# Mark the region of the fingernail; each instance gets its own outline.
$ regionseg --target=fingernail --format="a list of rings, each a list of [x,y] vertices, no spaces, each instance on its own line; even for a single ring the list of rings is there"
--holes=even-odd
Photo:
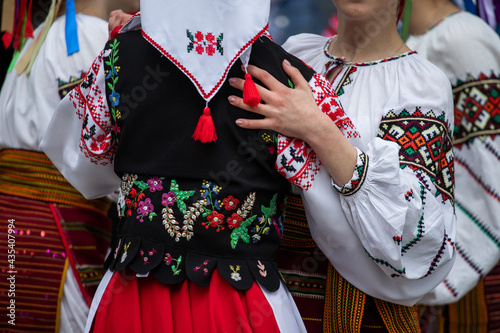
[[[229,78],[229,82],[230,84],[234,84],[236,81],[236,79],[234,78]]]
[[[284,63],[286,66],[291,66],[290,62],[286,59],[285,58]]]
[[[240,126],[241,125],[243,124],[243,121],[238,119],[238,120],[235,121],[236,124]]]
[[[230,103],[234,103],[236,99],[235,98],[234,96],[230,96],[229,95],[228,100]]]

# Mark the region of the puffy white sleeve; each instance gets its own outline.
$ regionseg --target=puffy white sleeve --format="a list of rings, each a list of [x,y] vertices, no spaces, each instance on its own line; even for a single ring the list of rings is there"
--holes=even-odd
[[[120,186],[120,179],[113,171],[113,159],[116,146],[113,131],[113,126],[106,96],[104,67],[103,60],[105,53],[109,51],[103,51],[95,60],[82,83],[65,96],[58,106],[40,145],[40,149],[46,154],[69,182],[88,199],[103,197],[115,191]]]
[[[360,240],[366,253],[389,277],[417,280],[430,275],[452,259],[454,254],[455,226],[453,187],[454,183],[454,158],[452,150],[451,123],[444,112],[445,104],[434,110],[425,112],[418,108],[412,111],[404,110],[387,114],[381,121],[378,137],[371,141],[364,152],[358,151],[358,163],[352,179],[346,186],[331,185],[340,193],[341,207],[350,225]]]
[[[377,137],[363,145],[355,128],[346,129],[346,125],[353,126],[341,109],[340,102],[336,102],[340,109],[330,117],[354,146],[359,148],[357,166],[349,183],[342,186],[334,185],[329,174],[307,145],[296,139],[279,139],[278,169],[301,189],[308,222],[313,238],[340,274],[355,286],[373,297],[404,305],[412,305],[442,281],[451,268],[455,257],[454,247],[456,228],[453,191],[454,158],[452,150],[451,130],[453,119],[453,105],[450,92],[433,100],[433,105],[406,107],[390,111],[381,119]],[[332,109],[319,104],[321,111]],[[297,156],[297,152],[303,152],[302,156]]]

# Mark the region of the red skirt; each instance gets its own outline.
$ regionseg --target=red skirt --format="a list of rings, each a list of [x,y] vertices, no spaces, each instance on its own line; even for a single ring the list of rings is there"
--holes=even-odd
[[[259,285],[255,283],[249,290],[239,291],[230,286],[215,269],[209,287],[201,287],[188,280],[178,285],[164,285],[153,277],[136,277],[132,271],[123,271],[114,273],[103,294],[96,312],[91,332],[97,333],[120,332],[124,333],[129,332],[196,333],[200,332],[209,333],[245,333],[249,332],[260,333],[276,333],[280,331],[272,309]]]

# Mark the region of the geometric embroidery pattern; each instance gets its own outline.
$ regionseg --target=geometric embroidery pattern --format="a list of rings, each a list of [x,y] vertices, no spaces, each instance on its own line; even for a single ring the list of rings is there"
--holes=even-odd
[[[347,196],[352,195],[358,191],[363,183],[366,177],[366,173],[368,169],[368,155],[356,148],[358,154],[357,158],[357,162],[353,176],[349,183],[343,186],[338,186],[333,183],[334,188],[342,195]]]
[[[453,92],[455,109],[454,132],[454,143],[456,147],[460,149],[463,144],[467,144],[472,142],[476,139],[483,141],[489,136],[493,139],[496,135],[500,133],[500,79],[492,73],[490,77],[481,73],[477,79],[469,75],[465,81],[458,81],[456,87],[453,88]]]
[[[282,135],[278,135],[278,157],[276,165],[277,170],[292,183],[300,187],[304,190],[308,190],[311,186],[320,168],[320,162],[317,158],[315,153],[308,144],[299,139],[286,137]],[[318,74],[314,74],[309,83],[311,87],[316,103],[322,112],[330,117],[346,138],[356,138],[360,136],[350,119],[346,115],[328,81],[322,76]]]
[[[391,111],[383,117],[379,127],[378,136],[384,140],[396,142],[400,147],[399,154],[401,168],[409,167],[413,170],[427,174],[439,192],[435,195],[441,194],[443,201],[450,200],[453,204],[454,176],[454,156],[452,150],[452,141],[444,114],[436,115],[432,110],[424,114],[418,107],[413,113],[403,110],[399,113]]]
[[[115,147],[112,136],[112,125],[110,120],[111,116],[104,95],[104,89],[99,85],[98,81],[101,76],[97,74],[100,74],[104,52],[103,50],[92,65],[89,71],[81,84],[69,92],[69,99],[73,104],[77,115],[83,122],[80,143],[80,149],[91,162],[95,164],[107,165],[113,159]]]

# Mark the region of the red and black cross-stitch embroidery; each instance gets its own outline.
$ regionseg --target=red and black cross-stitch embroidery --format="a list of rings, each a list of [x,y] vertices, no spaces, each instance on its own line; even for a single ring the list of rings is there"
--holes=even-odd
[[[114,140],[112,133],[112,125],[110,120],[111,116],[105,99],[103,94],[104,88],[100,86],[98,73],[101,69],[103,59],[105,51],[102,51],[95,61],[81,84],[69,92],[69,100],[73,105],[76,111],[76,114],[83,123],[79,148],[90,161],[95,164],[107,165],[112,161],[115,149]]]
[[[399,154],[401,168],[409,167],[417,172],[422,172],[428,176],[442,196],[443,201],[450,200],[453,202],[454,176],[454,157],[452,151],[452,142],[445,117],[444,113],[436,115],[433,111],[423,112],[418,108],[412,112],[405,110],[400,111],[399,113],[392,111],[382,118],[378,132],[378,136],[385,140],[396,142],[400,147]]]
[[[456,147],[460,149],[463,144],[467,144],[472,142],[476,139],[483,141],[488,137],[493,138],[500,133],[500,79],[494,73],[489,76],[481,73],[477,79],[469,75],[465,81],[458,81],[453,90],[455,110],[454,129],[454,143]]]
[[[314,152],[308,144],[298,139],[285,137],[280,135],[278,138],[278,158],[276,168],[283,175],[292,183],[307,191],[310,188],[320,168],[320,164]],[[315,73],[309,83],[311,87],[313,95],[318,106],[322,112],[329,116],[346,138],[359,138],[360,135],[351,120],[346,115],[336,96],[331,89],[330,83],[321,75]]]
[[[217,39],[214,34],[210,32],[205,34],[198,30],[194,35],[188,28],[186,32],[189,42],[187,48],[188,53],[194,50],[197,54],[202,55],[206,53],[207,55],[212,56],[217,52],[223,55],[223,48],[222,44],[223,38],[223,33],[220,33]]]

